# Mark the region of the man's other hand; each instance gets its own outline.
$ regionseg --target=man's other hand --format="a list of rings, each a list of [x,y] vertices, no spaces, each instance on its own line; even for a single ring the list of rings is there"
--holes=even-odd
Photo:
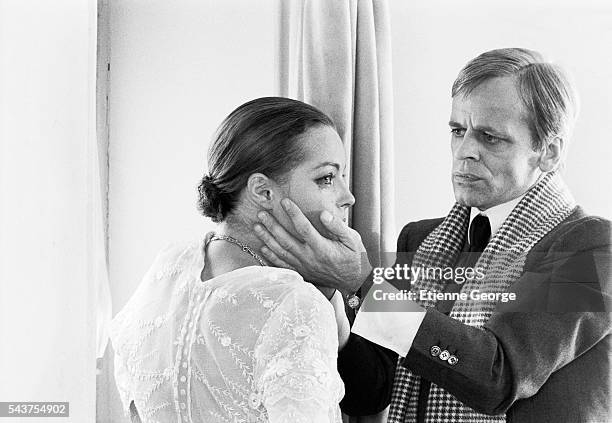
[[[267,245],[261,248],[261,254],[274,266],[292,269],[301,274],[305,280],[313,283],[336,288],[345,292],[354,292],[362,285],[372,269],[367,257],[366,251],[359,234],[325,210],[320,215],[321,224],[330,232],[331,239],[323,236],[317,231],[297,206],[289,199],[285,198],[280,203],[289,217],[300,240],[295,237],[279,223],[271,214],[261,211],[258,216],[263,225],[258,224],[254,226],[255,233]]]

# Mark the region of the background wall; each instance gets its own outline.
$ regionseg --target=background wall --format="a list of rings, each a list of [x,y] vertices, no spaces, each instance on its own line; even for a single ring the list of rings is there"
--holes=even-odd
[[[573,74],[581,99],[582,108],[571,145],[566,168],[566,180],[579,203],[592,213],[612,217],[612,168],[609,163],[612,158],[612,143],[608,140],[612,130],[612,56],[607,51],[612,42],[612,3],[603,0],[561,1],[542,0],[538,1],[518,0],[510,2],[494,2],[483,0],[409,2],[398,0],[389,0],[392,21],[393,62],[395,105],[396,182],[396,219],[398,232],[407,221],[445,215],[451,208],[453,201],[450,173],[451,165],[449,120],[451,103],[450,88],[458,72],[467,61],[486,50],[503,47],[524,47],[539,50],[568,69]]]
[[[213,227],[211,222],[199,214],[196,208],[197,186],[205,170],[206,151],[213,133],[224,117],[240,104],[257,97],[276,95],[276,50],[277,0],[230,0],[220,1],[184,0],[177,2],[162,0],[109,0],[108,19],[100,19],[109,26],[110,73],[108,77],[109,106],[109,271],[114,314],[125,304],[160,249],[172,242],[200,238]],[[112,374],[112,354],[108,350],[98,380],[97,422],[124,422]]]
[[[62,0],[51,2],[44,0],[0,0],[0,401],[58,401],[70,403],[70,417],[58,419],[65,422],[92,422],[95,418],[95,325],[94,320],[92,219],[95,201],[92,180],[96,183],[97,161],[95,130],[95,81],[96,1]],[[6,418],[1,421],[30,422],[48,420],[33,418]]]
[[[207,147],[213,133],[223,118],[237,106],[255,97],[275,95],[275,60],[276,2],[272,0],[257,1],[243,0],[216,1],[185,0],[178,3],[165,0],[121,0],[110,2],[110,49],[109,158],[110,162],[109,189],[110,218],[109,223],[110,279],[115,313],[124,305],[159,250],[171,242],[202,237],[213,225],[196,210],[197,186],[204,172]]]

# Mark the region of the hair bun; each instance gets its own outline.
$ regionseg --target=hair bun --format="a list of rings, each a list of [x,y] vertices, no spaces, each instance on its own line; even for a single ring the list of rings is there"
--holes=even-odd
[[[199,195],[198,207],[203,214],[211,218],[215,222],[219,222],[223,220],[225,216],[226,208],[224,204],[223,194],[213,179],[210,175],[205,175],[202,179],[198,187]]]

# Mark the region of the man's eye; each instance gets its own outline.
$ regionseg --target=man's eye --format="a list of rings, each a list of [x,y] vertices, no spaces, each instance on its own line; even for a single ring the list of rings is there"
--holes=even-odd
[[[498,143],[498,142],[502,140],[500,138],[485,132],[482,135],[485,142],[492,144]]]
[[[456,137],[463,137],[466,131],[464,128],[451,128],[451,134]]]

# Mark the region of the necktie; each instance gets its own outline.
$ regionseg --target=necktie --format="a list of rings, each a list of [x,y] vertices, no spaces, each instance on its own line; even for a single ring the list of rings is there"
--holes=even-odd
[[[491,235],[491,228],[489,219],[486,215],[479,214],[473,219],[469,229],[469,237],[470,243],[468,253],[463,253],[459,260],[458,266],[465,267],[471,267],[475,265],[481,252],[485,249]],[[418,394],[417,417],[417,422],[424,422],[428,399],[431,387],[431,382],[425,378],[422,378]],[[449,315],[454,304],[454,300],[442,300],[437,303],[436,308],[439,312]],[[460,292],[462,285],[457,283],[448,283],[444,290],[445,293],[453,293]]]
[[[469,232],[470,244],[469,252],[482,252],[485,248],[489,241],[491,234],[491,228],[489,220],[487,216],[482,214],[478,214],[473,220],[470,226]]]

